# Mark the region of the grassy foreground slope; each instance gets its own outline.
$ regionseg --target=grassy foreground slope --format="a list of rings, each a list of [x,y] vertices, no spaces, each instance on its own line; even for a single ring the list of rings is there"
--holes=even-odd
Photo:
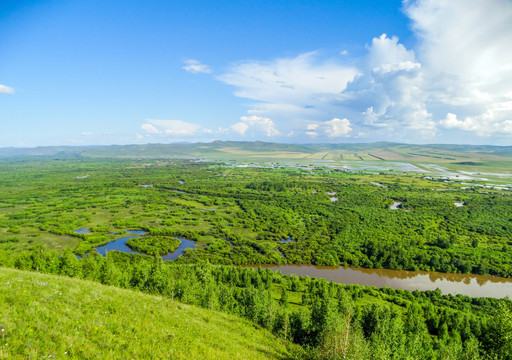
[[[176,359],[284,359],[290,357],[285,343],[266,331],[256,328],[248,322],[229,315],[183,304],[164,298],[98,284],[93,282],[31,272],[0,268],[0,330],[5,327],[5,336],[0,338],[0,359],[53,358],[73,358]]]

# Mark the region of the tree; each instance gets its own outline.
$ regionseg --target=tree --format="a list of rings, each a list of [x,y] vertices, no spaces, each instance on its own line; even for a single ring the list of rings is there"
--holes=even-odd
[[[280,304],[285,307],[289,306],[288,305],[288,293],[284,284],[283,284],[281,293]]]
[[[503,303],[499,303],[494,315],[489,323],[482,342],[484,347],[493,359],[512,359],[512,310]]]

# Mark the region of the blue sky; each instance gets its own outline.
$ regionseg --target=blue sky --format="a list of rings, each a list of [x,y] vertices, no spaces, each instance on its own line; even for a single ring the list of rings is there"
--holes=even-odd
[[[303,143],[394,141],[413,143],[442,143],[511,144],[512,133],[512,2],[508,0],[352,1],[83,1],[72,0],[44,1],[5,0],[0,3],[0,147],[16,146],[115,144],[187,142],[221,140],[254,140]]]

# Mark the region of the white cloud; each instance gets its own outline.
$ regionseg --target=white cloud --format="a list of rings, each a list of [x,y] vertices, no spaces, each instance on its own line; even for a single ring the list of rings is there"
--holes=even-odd
[[[308,125],[305,134],[311,137],[316,138],[320,133],[329,138],[347,137],[352,130],[351,125],[349,120],[345,118],[344,119],[334,118],[330,120],[322,122],[314,123]]]
[[[379,122],[379,118],[384,114],[384,112],[378,113],[375,112],[373,106],[369,106],[362,114],[363,116],[363,123],[370,126],[375,127],[386,127],[390,124],[383,122]]]
[[[232,126],[232,129],[236,131],[233,127],[237,128],[239,133],[244,134],[250,128],[254,133],[258,134],[262,134],[268,137],[280,135],[280,132],[276,129],[273,121],[269,118],[252,115],[253,116],[243,116],[240,118],[241,122],[237,123]]]
[[[455,128],[465,130],[475,130],[477,126],[479,125],[474,123],[470,118],[466,119],[466,121],[462,121],[458,120],[456,115],[451,113],[448,113],[444,119],[440,121],[441,125],[445,127],[446,128]]]
[[[512,134],[512,120],[496,121],[494,111],[490,110],[485,113],[480,115],[471,117],[471,116],[466,117],[462,120],[459,120],[456,115],[452,113],[448,113],[444,119],[440,121],[440,125],[448,129],[456,129],[465,131],[478,133],[481,136],[487,136],[498,132],[506,134]]]
[[[422,65],[416,59],[414,52],[405,48],[396,37],[389,38],[386,34],[382,34],[379,38],[374,38],[368,48],[368,54],[366,58],[366,71],[351,84],[345,93],[346,97],[342,104],[359,112],[359,118],[355,117],[357,126],[369,128],[370,131],[379,132],[388,136],[399,132],[408,139],[419,134],[424,137],[430,137],[436,134],[436,126],[426,105],[428,96],[423,89],[425,79],[422,73]]]
[[[227,73],[220,76],[219,80],[236,87],[235,95],[256,101],[249,110],[249,114],[267,118],[272,118],[282,131],[314,137],[322,135],[331,139],[342,136],[348,136],[354,127],[392,132],[396,129],[408,129],[415,134],[420,133],[424,136],[432,136],[437,132],[431,113],[426,106],[427,97],[422,90],[423,79],[421,63],[416,60],[414,51],[406,49],[396,38],[382,34],[368,46],[368,54],[363,60],[363,65],[359,70],[352,66],[342,65],[339,61],[331,60],[318,61],[320,54],[315,52],[306,53],[293,58],[284,58],[269,62],[250,61],[236,65]],[[311,128],[310,124],[323,124],[322,129]],[[331,118],[332,123],[324,122],[324,118]],[[348,117],[356,119],[352,124]]]
[[[339,98],[349,82],[353,80],[359,73],[355,67],[341,64],[338,60],[329,59],[320,60],[321,54],[314,52],[310,52],[290,58],[282,58],[267,62],[259,61],[249,61],[237,64],[226,73],[217,78],[221,81],[235,87],[235,96],[247,98],[255,101],[248,110],[248,119],[255,117],[259,119],[272,119],[272,126],[261,132],[267,136],[274,136],[287,134],[295,130],[303,129],[312,121],[318,121],[332,116],[334,104]],[[254,120],[245,120],[246,125],[253,126],[248,123]],[[296,132],[304,135],[304,130]]]
[[[141,124],[141,129],[145,131],[146,133],[151,134],[158,134],[163,133],[151,124],[147,123],[146,123],[142,125]]]
[[[419,52],[424,70],[423,75],[427,80],[423,90],[429,94],[429,106],[437,111],[439,117],[450,113],[438,123],[443,127],[468,131],[477,135],[486,136],[507,129],[512,118],[509,93],[512,80],[512,29],[510,22],[512,15],[512,2],[505,0],[454,0],[448,1],[436,0],[426,1],[422,0],[409,3],[405,8],[406,14],[413,20],[413,28],[420,41]],[[457,120],[458,116],[465,120]]]
[[[329,138],[340,137],[347,136],[352,129],[350,126],[350,122],[347,118],[342,119],[334,118],[333,119],[324,123],[324,130]]]
[[[509,22],[512,17],[512,2],[508,0],[403,0],[404,11],[411,20],[417,43],[408,48],[395,36],[377,35],[367,46],[367,54],[359,58],[353,58],[344,50],[333,58],[326,59],[321,52],[309,52],[293,57],[276,59],[272,61],[246,61],[235,65],[217,79],[235,88],[235,95],[252,100],[246,118],[271,119],[274,132],[259,129],[259,134],[291,134],[295,137],[315,137],[319,140],[362,134],[369,139],[392,139],[396,141],[434,141],[447,134],[452,135],[457,131],[463,131],[472,136],[510,135],[512,126],[512,27]],[[244,136],[258,133],[255,125],[241,117],[241,121],[231,126],[230,131]]]
[[[407,50],[402,44],[398,43],[399,40],[395,35],[390,38],[385,34],[381,34],[379,38],[373,38],[371,46],[368,46],[369,53],[368,62],[370,68],[377,68],[383,65],[393,65],[403,63],[414,63],[415,59],[415,53],[411,50]]]
[[[84,136],[91,136],[94,134],[91,132],[82,132],[81,135]]]
[[[0,93],[7,94],[14,94],[15,92],[16,91],[12,88],[8,86],[0,84]]]
[[[192,136],[209,133],[212,133],[212,131],[208,129],[202,127],[201,125],[189,122],[178,120],[165,120],[147,119],[145,123],[141,127],[147,134],[154,135],[181,136]]]
[[[242,116],[239,122],[233,124],[227,128],[219,127],[213,131],[198,124],[179,120],[169,120],[147,119],[140,127],[145,133],[144,137],[171,138],[174,140],[184,139],[192,137],[206,141],[216,139],[235,134],[252,138],[273,137],[281,134],[275,127],[274,122],[269,118],[253,115],[249,116]],[[136,137],[140,140],[140,135]]]
[[[235,132],[241,135],[244,135],[250,126],[243,122],[239,122],[234,124],[229,127]]]
[[[207,74],[212,73],[212,68],[207,65],[203,64],[197,60],[193,59],[188,59],[184,61],[186,65],[182,67],[182,68],[188,72],[195,74],[200,73],[205,73]]]
[[[416,62],[411,61],[403,61],[392,63],[386,63],[376,67],[372,71],[377,74],[381,75],[403,71],[406,72],[415,72],[421,69],[421,64]]]
[[[346,88],[347,83],[353,79],[358,73],[354,67],[343,66],[332,62],[316,62],[316,53],[306,53],[293,58],[284,58],[269,62],[260,62],[254,61],[242,63],[235,66],[229,72],[219,76],[220,81],[238,88],[234,95],[259,101],[266,101],[272,103],[295,104],[300,103],[302,108],[310,101],[326,95],[338,94]]]

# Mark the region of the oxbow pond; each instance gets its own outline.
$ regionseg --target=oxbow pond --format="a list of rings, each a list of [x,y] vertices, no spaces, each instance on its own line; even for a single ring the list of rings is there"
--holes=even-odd
[[[132,238],[141,236],[145,234],[145,232],[140,230],[131,230],[126,232],[134,235],[121,238],[110,242],[104,245],[96,247],[96,251],[103,256],[105,256],[107,252],[113,250],[121,252],[136,254],[143,254],[133,250],[126,244],[127,240]],[[163,256],[163,260],[176,260],[179,256],[183,254],[186,249],[195,247],[195,242],[191,240],[186,239],[177,237],[181,242],[178,248],[173,252]],[[74,231],[76,232],[81,231],[83,234],[85,229],[79,229]]]

